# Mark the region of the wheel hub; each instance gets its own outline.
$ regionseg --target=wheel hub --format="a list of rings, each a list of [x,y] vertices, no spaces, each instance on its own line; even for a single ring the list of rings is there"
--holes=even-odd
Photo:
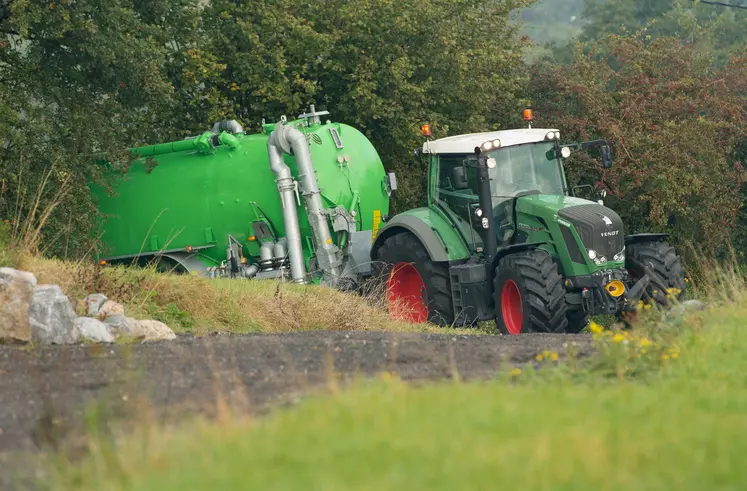
[[[425,285],[418,271],[411,263],[399,263],[394,266],[387,282],[387,301],[390,317],[396,320],[401,320],[414,323],[425,323],[428,318],[428,310],[424,301],[425,293]]]
[[[504,284],[501,294],[501,303],[502,315],[507,331],[512,335],[517,335],[521,333],[523,321],[523,307],[521,295],[518,287],[515,282],[511,280],[507,280]]]

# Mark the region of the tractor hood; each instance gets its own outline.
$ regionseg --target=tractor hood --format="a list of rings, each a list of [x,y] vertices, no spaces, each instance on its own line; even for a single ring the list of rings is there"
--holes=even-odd
[[[585,249],[584,256],[590,250],[594,251],[597,256],[605,258],[610,261],[616,261],[616,256],[622,257],[625,248],[623,222],[619,215],[613,210],[595,202],[567,196],[532,195],[522,197],[517,200],[517,213],[523,213],[542,218],[547,223],[553,221],[565,227],[572,225],[581,239]]]

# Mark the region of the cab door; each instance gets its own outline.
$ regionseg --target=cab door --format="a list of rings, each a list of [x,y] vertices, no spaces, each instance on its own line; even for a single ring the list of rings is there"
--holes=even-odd
[[[468,165],[468,155],[438,155],[437,172],[435,187],[435,201],[453,223],[454,223],[472,252],[482,251],[483,243],[480,235],[481,225],[481,218],[474,215],[474,211],[479,205],[475,165]]]

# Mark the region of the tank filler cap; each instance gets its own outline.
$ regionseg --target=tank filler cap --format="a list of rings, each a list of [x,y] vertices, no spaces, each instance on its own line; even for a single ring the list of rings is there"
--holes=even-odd
[[[315,105],[312,104],[308,113],[305,113],[298,116],[298,119],[307,119],[310,123],[315,124],[320,124],[321,122],[319,116],[331,114],[327,111],[321,111],[317,112],[315,109]]]

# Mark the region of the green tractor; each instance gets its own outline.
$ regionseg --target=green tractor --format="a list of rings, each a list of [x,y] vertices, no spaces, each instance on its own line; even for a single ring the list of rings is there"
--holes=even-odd
[[[612,167],[611,149],[603,140],[561,145],[559,130],[532,128],[531,121],[528,128],[461,135],[427,141],[415,153],[428,161],[428,206],[407,211],[386,219],[376,235],[371,251],[375,276],[385,281],[390,315],[413,322],[431,322],[441,325],[469,325],[493,319],[503,334],[579,332],[587,325],[589,315],[617,315],[619,319],[636,310],[641,301],[664,307],[674,298],[681,300],[685,294],[685,273],[675,249],[665,242],[666,234],[624,235],[621,216],[603,205],[604,191],[596,192],[595,201],[579,198],[580,185],[569,190],[563,162],[572,152],[597,147],[601,149],[603,168]],[[430,136],[430,126],[424,125],[424,136]]]

